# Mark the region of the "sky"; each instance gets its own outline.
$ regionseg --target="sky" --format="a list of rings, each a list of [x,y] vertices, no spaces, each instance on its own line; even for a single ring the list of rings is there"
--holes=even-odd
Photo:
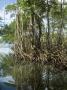
[[[5,18],[5,20],[2,20],[2,22],[4,22],[5,24],[9,24],[13,20],[13,18],[11,20],[10,15],[11,13],[5,14],[5,11],[4,10],[5,10],[5,6],[9,4],[13,4],[13,3],[16,3],[16,0],[0,0],[0,17],[2,17],[4,19]],[[12,52],[9,46],[8,46],[8,44],[5,44],[3,43],[2,44],[0,43],[0,54],[7,54]],[[3,24],[3,23],[0,23]],[[5,15],[4,15],[5,14]]]
[[[9,4],[16,3],[16,0],[0,0],[0,9],[4,8],[4,6]]]
[[[4,22],[4,24],[9,24],[14,18],[14,16],[11,20],[10,15],[12,13],[4,14],[6,13],[5,10],[5,6],[8,6],[6,5],[16,3],[16,0],[0,0],[0,17],[2,17],[3,21],[2,19],[0,23],[2,26]]]

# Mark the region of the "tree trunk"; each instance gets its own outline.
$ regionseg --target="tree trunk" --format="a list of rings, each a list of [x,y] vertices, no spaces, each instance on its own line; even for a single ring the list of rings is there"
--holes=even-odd
[[[47,47],[48,54],[47,57],[47,67],[46,71],[47,69],[46,73],[47,77],[46,86],[47,90],[51,90],[49,88],[49,74],[50,70],[49,72],[51,58],[50,53],[51,55],[50,51],[51,47],[50,42],[50,28],[49,15],[50,10],[49,5],[49,1],[47,0],[47,45],[46,43]]]

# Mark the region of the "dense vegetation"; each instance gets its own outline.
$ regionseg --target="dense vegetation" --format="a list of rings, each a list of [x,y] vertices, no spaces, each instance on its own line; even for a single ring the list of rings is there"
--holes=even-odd
[[[9,25],[5,25],[4,28],[2,28],[1,32],[3,36],[3,40],[4,40],[9,43],[13,44],[12,50],[13,49],[14,51],[12,58],[13,64],[11,61],[11,64],[8,64],[8,67],[12,66],[12,74],[15,80],[16,89],[18,90],[22,90],[24,87],[24,90],[44,90],[67,90],[67,85],[66,87],[67,81],[67,75],[66,77],[67,69],[67,31],[67,7],[66,3],[62,2],[64,1],[62,0],[61,1],[60,3],[59,0],[17,0],[17,3],[15,4],[9,5],[6,7],[6,11],[8,12],[12,12],[12,16],[16,16],[16,17],[14,21]],[[16,12],[16,15],[15,14]]]

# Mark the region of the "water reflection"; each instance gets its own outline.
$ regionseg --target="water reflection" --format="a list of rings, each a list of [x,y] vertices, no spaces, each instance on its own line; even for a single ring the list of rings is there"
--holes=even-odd
[[[8,76],[4,77],[0,77],[0,90],[16,90],[14,85],[14,81],[12,77],[13,76]]]
[[[1,75],[0,79],[0,83],[3,82],[7,83],[11,82],[14,83],[14,79],[11,77],[13,76],[9,76],[3,77]]]
[[[0,54],[6,54],[13,53],[11,49],[9,49],[13,46],[11,44],[5,43],[0,43]]]
[[[3,69],[2,68],[0,68],[0,90],[16,90],[14,84],[15,84],[15,82],[14,79],[12,78],[12,76],[9,76],[9,75],[5,76],[3,75]],[[10,49],[11,46],[9,44],[5,44],[5,43],[0,44],[0,54],[5,55],[6,54],[8,55],[9,53],[12,53],[11,49]],[[1,58],[0,59],[1,59]],[[1,61],[1,60],[0,60]],[[1,65],[0,65],[1,66]]]

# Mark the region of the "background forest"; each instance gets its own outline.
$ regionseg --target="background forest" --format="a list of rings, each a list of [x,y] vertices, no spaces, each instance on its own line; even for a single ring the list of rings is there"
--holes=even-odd
[[[17,2],[15,4],[7,5],[5,9],[7,13],[11,12],[11,18],[13,17],[15,18],[11,23],[0,28],[0,33],[4,42],[11,44],[11,48],[13,52],[7,56],[2,58],[2,60],[1,65],[4,71],[4,75],[8,74],[12,75],[15,81],[15,84],[16,90],[67,90],[67,4],[65,0],[17,0]]]

